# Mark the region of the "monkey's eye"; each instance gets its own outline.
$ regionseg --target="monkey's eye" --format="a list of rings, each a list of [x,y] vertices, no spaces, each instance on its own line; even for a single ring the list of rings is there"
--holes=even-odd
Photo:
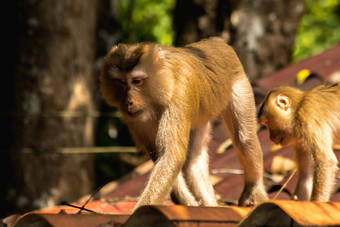
[[[132,81],[133,84],[136,85],[141,85],[143,81],[141,78],[134,78]]]
[[[127,84],[128,83],[124,80],[117,79],[116,81],[122,86],[126,86]]]

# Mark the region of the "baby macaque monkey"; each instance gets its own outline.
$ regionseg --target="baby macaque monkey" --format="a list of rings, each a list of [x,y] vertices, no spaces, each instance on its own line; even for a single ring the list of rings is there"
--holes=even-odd
[[[274,143],[286,146],[294,146],[298,171],[298,181],[294,195],[294,198],[300,200],[325,201],[329,201],[335,185],[338,166],[338,161],[332,149],[332,143],[340,138],[340,88],[339,84],[335,84],[325,83],[305,92],[293,87],[282,87],[271,90],[266,96],[262,104],[259,109],[258,116],[260,123],[268,128],[270,133],[270,138]]]
[[[151,204],[161,204],[171,192],[180,204],[194,206],[200,205],[207,206],[218,206],[209,176],[207,145],[210,135],[210,123],[218,114],[222,114],[245,172],[244,176],[245,186],[239,201],[239,205],[253,205],[267,198],[263,183],[263,161],[261,148],[256,133],[256,111],[252,89],[239,60],[232,48],[219,38],[210,38],[186,46],[182,48],[168,47],[153,43],[146,43],[130,45],[126,44],[120,44],[112,49],[105,58],[100,76],[101,90],[104,98],[109,105],[118,107],[139,149],[148,152],[155,164],[147,184],[136,207]]]

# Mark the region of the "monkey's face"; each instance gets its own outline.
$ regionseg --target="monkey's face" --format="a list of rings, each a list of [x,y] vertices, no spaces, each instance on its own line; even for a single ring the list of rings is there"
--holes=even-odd
[[[291,129],[292,128],[287,127],[287,124],[283,121],[279,119],[271,119],[261,118],[260,123],[266,127],[269,131],[270,135],[270,139],[276,144],[279,144],[283,146],[291,146],[295,144],[295,137]]]
[[[154,46],[150,46],[146,45],[119,45],[112,50],[106,57],[102,69],[100,79],[103,97],[109,105],[118,107],[123,116],[127,120],[136,120],[145,121],[151,118],[157,117],[162,110],[167,104],[171,98],[173,86],[173,81],[166,79],[166,74],[162,66],[163,62]]]
[[[269,130],[270,134],[270,139],[276,144],[280,144],[283,146],[290,146],[295,144],[295,137],[293,129],[291,125],[291,113],[290,109],[285,107],[287,100],[278,100],[278,97],[270,97],[261,105],[261,112],[259,116],[259,120],[260,124],[264,125]]]
[[[141,71],[133,71],[126,73],[117,73],[112,75],[113,85],[115,87],[114,92],[116,93],[114,97],[121,97],[120,102],[118,102],[118,106],[120,110],[123,114],[127,114],[130,117],[136,117],[143,113],[146,109],[147,105],[146,101],[147,101],[143,94],[143,87],[147,79],[147,75]]]

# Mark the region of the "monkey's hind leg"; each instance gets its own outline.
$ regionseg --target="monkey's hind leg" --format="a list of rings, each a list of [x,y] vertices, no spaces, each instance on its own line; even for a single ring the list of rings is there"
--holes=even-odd
[[[254,205],[268,198],[263,182],[263,159],[262,152],[257,135],[256,110],[254,98],[250,84],[246,76],[245,76],[235,81],[233,85],[232,97],[226,109],[222,112],[222,116],[226,125],[227,131],[239,156],[240,162],[244,170],[244,188],[239,201],[239,205],[244,206],[249,206]]]
[[[199,205],[195,198],[190,191],[187,185],[183,176],[182,171],[181,171],[178,176],[176,181],[175,182],[171,192],[171,198],[175,204],[179,204],[187,206],[197,206]]]
[[[214,190],[210,180],[209,173],[209,158],[207,144],[210,138],[210,123],[208,123],[203,126],[192,131],[190,135],[190,141],[188,155],[186,163],[184,167],[184,175],[188,186],[190,190],[198,201],[204,206],[218,206],[214,192]]]

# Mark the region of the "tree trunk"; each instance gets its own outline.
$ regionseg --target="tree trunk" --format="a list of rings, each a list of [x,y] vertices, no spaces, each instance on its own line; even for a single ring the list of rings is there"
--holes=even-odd
[[[205,37],[214,36],[222,36],[234,47],[243,65],[248,76],[251,81],[267,76],[290,63],[296,35],[297,28],[305,7],[304,0],[279,0],[275,1],[267,0],[258,0],[254,1],[248,0],[194,0],[182,1],[178,0],[175,12],[175,28],[177,33],[175,39],[175,45],[182,45],[193,42]]]
[[[94,120],[87,116],[95,110],[95,104],[93,96],[96,80],[94,73],[95,50],[95,36],[97,1],[68,0],[50,1],[34,0],[36,1],[18,1],[17,5],[18,25],[18,42],[17,46],[19,55],[15,60],[14,81],[14,107],[15,115],[12,119],[11,170],[10,186],[6,192],[6,199],[15,212],[23,212],[34,209],[59,204],[63,199],[70,202],[92,191],[94,183],[94,164],[92,155],[61,154],[60,147],[80,147],[93,146],[93,134]]]

